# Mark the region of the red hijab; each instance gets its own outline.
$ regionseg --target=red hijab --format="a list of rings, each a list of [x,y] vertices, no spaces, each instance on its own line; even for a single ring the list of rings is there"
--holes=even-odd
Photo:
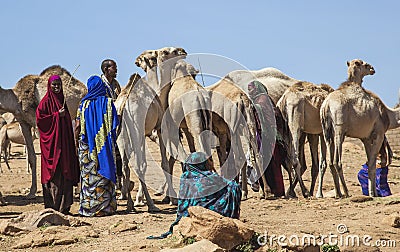
[[[65,104],[65,117],[59,117],[59,111],[62,107],[64,102],[64,96],[62,86],[59,93],[54,93],[51,88],[51,83],[55,80],[61,80],[60,76],[56,75],[52,75],[48,80],[47,92],[40,102],[36,112],[36,119],[37,125],[40,135],[41,159],[41,183],[45,184],[49,182],[55,173],[57,167],[59,167],[62,171],[64,178],[71,181],[76,185],[79,181],[79,165],[75,146],[71,118],[67,107]]]

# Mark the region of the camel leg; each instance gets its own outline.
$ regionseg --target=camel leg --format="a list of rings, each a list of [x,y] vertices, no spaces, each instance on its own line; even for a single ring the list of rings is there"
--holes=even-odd
[[[318,175],[319,163],[318,151],[319,135],[316,135],[308,134],[308,138],[309,142],[311,155],[312,159],[311,176],[310,196],[312,196],[314,191],[316,180]]]
[[[341,194],[340,189],[336,170],[333,164],[334,160],[335,147],[335,143],[334,139],[328,139],[327,137],[329,133],[325,132],[325,129],[323,133],[324,138],[324,142],[325,150],[328,150],[329,160],[329,166],[335,185],[336,197],[340,196]],[[320,165],[319,168],[319,179],[318,188],[316,196],[318,198],[323,198],[322,186],[323,184],[323,179],[327,166],[325,165]],[[323,143],[321,140],[321,147]]]
[[[29,159],[27,154],[26,156],[26,160],[27,174],[30,174],[31,172],[31,167],[29,163]],[[24,148],[27,153],[27,146],[24,147]]]
[[[32,199],[36,197],[37,188],[37,184],[36,163],[36,155],[35,153],[31,131],[31,126],[25,122],[20,122],[21,127],[24,137],[27,148],[28,154],[29,163],[31,167],[32,173],[32,182],[29,194],[26,196],[28,199]]]
[[[239,177],[239,176],[241,172],[241,178],[242,196],[242,200],[248,199],[247,198],[248,194],[247,181],[247,176],[246,172],[247,166],[247,161],[245,157],[245,154],[243,150],[243,146],[240,138],[240,134],[238,132],[234,132],[236,133],[233,133],[231,139],[234,140],[231,144],[231,151],[230,155],[232,155],[233,153],[234,159],[234,166],[232,167],[240,167],[240,169],[238,170],[234,169],[236,174],[235,177]]]
[[[192,133],[191,135],[187,128],[182,128],[182,130],[184,133],[186,137],[188,143],[189,149],[191,153],[196,151],[195,142],[194,137],[193,139]]]
[[[300,155],[304,161],[304,150],[305,134],[300,132],[298,129],[297,131],[293,136],[292,135],[294,144],[296,158],[295,156],[295,167],[296,177],[293,185],[289,190],[289,191],[293,191],[296,184],[296,180],[299,182],[302,192],[304,198],[308,198],[310,195],[310,193],[305,186],[304,182],[302,179],[302,175],[306,169],[306,167],[302,167],[300,164],[302,163],[298,160]]]
[[[166,149],[164,142],[162,138],[161,130],[158,130],[158,134],[160,145],[159,144],[161,156],[161,166],[163,170],[165,178],[165,182],[163,183],[164,189],[167,185],[166,198],[163,199],[163,202],[169,201],[167,202],[173,205],[177,205],[178,204],[177,195],[173,187],[172,180],[173,171],[173,167],[175,162],[175,159],[171,157],[168,161]]]
[[[10,172],[12,173],[12,170],[11,169],[8,161],[9,157],[7,153],[7,146],[11,145],[10,144],[10,140],[9,139],[5,139],[4,145],[3,143],[1,146],[4,146],[3,152],[4,154],[4,160],[6,164],[9,171]],[[1,171],[2,173],[2,170]]]
[[[131,173],[128,162],[128,158],[125,152],[122,151],[120,154],[121,154],[125,176],[123,178],[124,180],[122,186],[123,187],[121,191],[126,192],[127,200],[127,212],[135,212],[134,203],[131,195],[131,191],[129,191],[128,186],[130,182],[130,175]],[[120,148],[119,147],[120,151],[124,149]]]
[[[342,146],[344,139],[344,134],[343,134],[341,129],[339,128],[335,130],[335,141],[334,156],[333,167],[334,169],[331,168],[331,172],[334,180],[335,188],[335,197],[338,198],[342,198],[343,196],[340,189],[339,181],[339,177],[340,177],[341,181],[343,177],[343,182],[341,183],[344,183],[344,178],[342,168],[341,158],[342,152]],[[348,192],[347,187],[343,189],[346,197],[348,197]]]
[[[324,171],[325,173],[327,166],[326,158],[327,152],[327,148],[325,140],[322,133],[319,137],[320,141],[320,157],[319,168],[319,172]],[[316,177],[318,177],[318,173],[317,172]],[[318,186],[318,192],[319,190],[319,184]],[[322,193],[322,187],[321,189],[321,195]],[[318,194],[317,192],[317,196],[318,198]],[[321,175],[320,178],[321,180]],[[321,197],[322,199],[322,196]]]
[[[367,156],[368,162],[367,160],[368,170],[368,186],[369,196],[373,197],[377,197],[378,196],[376,188],[376,158],[383,142],[383,136],[378,136],[374,139],[368,139],[363,141],[365,148]]]
[[[227,173],[228,165],[226,164],[225,163],[227,159],[227,153],[226,151],[227,147],[227,143],[228,139],[227,134],[221,134],[218,136],[219,142],[219,150],[218,154],[220,166],[220,170],[221,176],[226,177],[227,175]]]
[[[137,139],[138,144],[139,143],[143,143],[141,145],[143,148],[141,152],[139,153],[132,153],[135,157],[136,163],[136,167],[135,171],[140,181],[140,183],[139,187],[141,186],[145,197],[148,208],[148,212],[157,212],[161,210],[159,208],[155,206],[154,201],[152,200],[145,183],[145,173],[147,169],[147,165],[145,153],[146,153],[145,140],[144,134]],[[138,194],[139,196],[139,191]]]

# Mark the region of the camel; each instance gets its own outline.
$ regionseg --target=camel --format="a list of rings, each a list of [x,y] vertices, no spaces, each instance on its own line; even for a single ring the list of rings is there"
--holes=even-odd
[[[147,83],[151,88],[155,90],[160,99],[162,106],[165,110],[165,125],[168,129],[169,135],[163,138],[168,140],[165,144],[170,155],[169,168],[166,172],[168,177],[172,174],[173,165],[176,159],[183,161],[187,155],[180,142],[179,135],[181,129],[187,138],[190,151],[202,150],[210,154],[210,149],[208,143],[208,137],[203,134],[204,129],[208,128],[207,124],[210,122],[209,115],[206,110],[209,103],[208,93],[194,80],[193,76],[197,73],[195,69],[182,62],[178,65],[178,60],[183,59],[186,55],[184,48],[167,47],[156,50],[146,50],[136,58],[135,64],[147,72]],[[170,179],[167,183],[167,195],[162,202],[170,202],[170,195],[175,205],[175,198],[176,194],[172,187],[172,182]],[[179,78],[174,82],[175,76]],[[161,192],[162,188],[157,190]]]
[[[11,142],[19,144],[25,145],[25,140],[23,135],[22,132],[20,124],[17,122],[11,122],[11,123],[4,125],[0,130],[0,149],[3,154],[4,160],[10,172],[12,170],[11,169],[8,162],[8,156],[7,152]],[[32,128],[32,138],[33,140],[38,138],[38,133],[36,130],[36,128]],[[28,154],[26,157],[27,161],[27,171],[28,175],[31,172],[28,158]],[[3,171],[0,164],[0,172],[2,173]]]
[[[282,72],[275,68],[269,67],[258,70],[236,70],[229,73],[224,77],[230,80],[234,83],[240,87],[248,94],[247,85],[252,81],[257,80],[261,82],[266,88],[270,97],[275,105],[276,104],[287,88],[300,81],[286,75]]]
[[[391,109],[385,106],[383,102],[376,95],[371,92],[366,90],[359,84],[354,82],[346,81],[336,90],[327,96],[321,107],[320,115],[323,128],[323,132],[328,149],[330,159],[329,164],[333,177],[335,185],[335,196],[339,198],[343,197],[340,188],[338,177],[339,176],[344,192],[344,198],[349,196],[347,187],[345,183],[343,173],[341,161],[342,145],[345,137],[359,138],[363,142],[367,156],[367,160],[369,181],[369,195],[373,197],[377,196],[376,187],[376,159],[382,145],[384,139],[384,135],[387,130],[400,127],[400,109]],[[318,190],[322,193],[322,179],[320,180]],[[325,171],[320,171],[322,177]]]
[[[323,101],[330,92],[335,90],[328,85],[324,84],[318,85],[308,82],[301,81],[288,88],[279,100],[277,105],[288,124],[292,136],[295,153],[293,162],[296,174],[296,179],[294,183],[290,185],[287,196],[294,196],[294,188],[298,180],[301,187],[303,196],[306,198],[313,195],[313,193],[318,173],[318,166],[319,162],[318,157],[318,146],[319,136],[322,136],[322,128],[320,120],[319,110]],[[311,184],[310,191],[307,190],[301,177],[306,168],[304,161],[304,144],[306,133],[309,141],[312,159],[311,178]],[[325,159],[326,155],[326,150],[325,143],[321,141],[321,161],[320,165],[326,165]]]
[[[134,211],[134,205],[142,205],[142,191],[145,195],[149,212],[155,212],[159,211],[151,198],[145,183],[145,175],[147,168],[145,142],[145,136],[151,136],[153,129],[156,129],[160,141],[159,142],[162,161],[161,165],[166,171],[167,163],[165,148],[161,134],[161,125],[162,117],[164,112],[160,102],[156,94],[142,78],[137,74],[133,74],[128,83],[123,89],[115,102],[118,113],[121,117],[121,123],[117,143],[121,153],[125,175],[123,192],[128,192],[127,199],[127,211]],[[136,163],[131,165],[134,169],[136,174],[140,180],[139,191],[137,195],[135,203],[132,200],[130,192],[127,188],[130,178],[130,171],[129,164],[133,158]]]
[[[37,190],[36,157],[31,132],[31,128],[36,126],[36,121],[35,114],[37,106],[47,91],[47,81],[49,76],[53,74],[59,74],[63,82],[63,87],[66,103],[72,116],[76,115],[76,112],[80,101],[87,92],[86,86],[78,80],[72,77],[68,71],[60,66],[56,65],[47,68],[40,73],[40,75],[27,75],[20,79],[12,89],[4,89],[0,87],[0,111],[12,113],[20,124],[22,132],[24,136],[27,147],[28,158],[32,173],[32,182],[29,194],[28,193],[27,198],[34,198],[36,194]]]
[[[219,160],[221,169],[221,173],[225,178],[232,179],[236,177],[240,172],[236,169],[241,167],[242,189],[242,199],[247,199],[248,192],[247,187],[246,169],[247,165],[245,155],[244,147],[240,136],[244,136],[248,146],[257,151],[255,118],[253,113],[254,109],[252,102],[244,91],[240,87],[225,78],[205,88],[210,92],[211,98],[212,124],[212,130],[218,139],[220,148],[219,155]],[[259,172],[259,174],[263,174],[259,153],[254,153],[255,161],[253,165]],[[265,179],[264,185],[268,185]],[[226,155],[229,149],[229,156]],[[265,190],[261,190],[262,194]]]
[[[318,169],[317,167],[319,162],[319,170],[326,170],[326,147],[322,132],[322,127],[319,112],[322,102],[333,89],[324,83],[318,86],[308,82],[299,82],[287,89],[277,104],[284,115],[288,120],[295,145],[296,153],[295,164],[301,164],[296,169],[297,179],[299,179],[302,190],[303,196],[313,195]],[[364,76],[375,74],[374,68],[369,64],[358,59],[355,59],[347,62],[348,70],[348,80],[361,84],[363,80]],[[305,133],[309,141],[312,160],[310,194],[305,188],[300,176],[306,169],[304,157],[304,149]],[[318,144],[320,138],[321,145],[320,162],[318,159]],[[318,192],[316,197],[322,197]],[[291,188],[287,193],[292,194]],[[295,180],[294,187],[297,182]]]

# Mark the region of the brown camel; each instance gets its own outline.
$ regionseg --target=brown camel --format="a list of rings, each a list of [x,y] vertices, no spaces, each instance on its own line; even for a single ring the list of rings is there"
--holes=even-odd
[[[87,92],[86,86],[78,80],[72,77],[70,73],[60,66],[57,65],[46,68],[40,75],[27,75],[20,79],[14,87],[13,89],[2,89],[0,86],[0,111],[13,113],[17,121],[20,123],[22,132],[24,136],[27,147],[28,158],[32,173],[32,182],[29,194],[26,196],[29,198],[34,198],[36,194],[37,190],[36,158],[31,131],[31,127],[36,127],[36,121],[35,114],[37,106],[47,91],[47,81],[49,76],[53,74],[59,74],[63,82],[63,88],[67,106],[68,106],[71,115],[75,115],[80,101]]]

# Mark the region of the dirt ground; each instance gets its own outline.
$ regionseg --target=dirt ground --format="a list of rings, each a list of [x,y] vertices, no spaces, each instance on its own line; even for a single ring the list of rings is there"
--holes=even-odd
[[[289,237],[297,237],[301,238],[307,235],[322,236],[337,235],[337,239],[351,235],[363,238],[366,234],[372,238],[366,241],[371,244],[380,243],[380,251],[400,251],[400,231],[381,220],[394,214],[399,216],[400,193],[400,159],[395,159],[390,169],[388,179],[393,195],[385,198],[376,198],[372,201],[362,202],[352,202],[351,198],[341,199],[333,198],[333,185],[330,172],[326,171],[324,183],[324,199],[304,199],[301,195],[299,188],[295,188],[299,198],[293,199],[259,200],[258,193],[250,191],[250,198],[241,204],[241,220],[250,226],[261,235]],[[13,249],[27,235],[13,236],[0,235],[0,251],[140,251],[158,251],[164,248],[169,248],[176,242],[171,238],[160,240],[149,240],[145,238],[150,235],[157,235],[167,231],[176,216],[175,207],[161,204],[162,197],[153,195],[154,191],[152,188],[150,192],[153,197],[157,206],[163,211],[159,213],[147,213],[147,207],[137,207],[135,213],[125,213],[126,201],[118,201],[118,213],[113,216],[97,218],[84,218],[78,216],[78,198],[76,198],[71,212],[80,219],[92,224],[91,227],[97,235],[87,236],[83,235],[73,243],[65,245],[54,245],[42,247],[23,249]],[[16,217],[25,211],[40,210],[44,208],[40,182],[40,148],[36,139],[35,146],[38,162],[38,191],[36,199],[30,201],[24,197],[29,190],[31,176],[26,173],[26,164],[22,146],[13,145],[12,150],[13,157],[10,161],[12,172],[8,171],[2,159],[3,172],[0,176],[0,189],[8,205],[0,207],[0,221]],[[343,152],[344,156],[343,166],[348,188],[352,196],[361,196],[361,188],[357,179],[357,173],[366,159],[363,148],[355,144],[345,143]],[[113,228],[121,223],[126,223],[136,226],[123,232],[114,232]],[[156,161],[159,162],[158,151],[154,143],[149,142],[149,149]],[[310,187],[309,170],[304,174],[306,186]],[[339,234],[337,228],[347,228],[347,232]],[[267,245],[261,247],[258,251],[267,251]],[[288,179],[285,173],[285,187],[288,187]],[[137,182],[132,195],[136,195],[137,189]],[[176,172],[180,169],[176,164]]]

